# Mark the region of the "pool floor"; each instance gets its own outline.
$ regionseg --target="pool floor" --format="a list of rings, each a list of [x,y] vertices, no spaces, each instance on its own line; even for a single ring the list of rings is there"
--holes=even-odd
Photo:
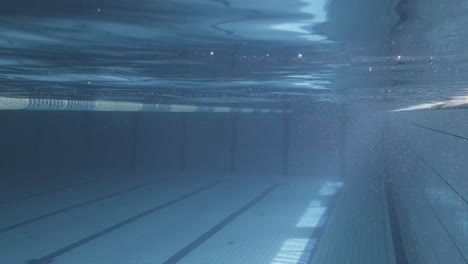
[[[168,264],[173,263],[196,264],[293,264],[297,263],[332,264],[395,263],[384,195],[380,189],[362,187],[356,180],[351,184],[339,179],[319,177],[262,177],[221,178],[214,174],[209,177],[133,177],[104,178],[91,182],[84,181],[60,186],[44,185],[10,193],[0,201],[0,263],[61,264]]]

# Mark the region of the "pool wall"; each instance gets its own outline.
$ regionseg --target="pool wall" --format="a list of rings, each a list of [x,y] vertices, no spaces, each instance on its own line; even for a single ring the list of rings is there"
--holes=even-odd
[[[306,175],[314,174],[335,175],[339,173],[340,159],[339,136],[344,133],[339,130],[341,122],[340,112],[330,105],[324,104],[313,114],[243,114],[219,113],[116,113],[21,111],[2,111],[0,115],[2,121],[0,159],[0,166],[4,168],[3,179],[21,179],[20,175],[31,177],[78,177],[83,174],[101,172],[124,173],[128,172],[149,173],[207,173],[227,176],[231,174]],[[290,122],[286,131],[285,122]]]

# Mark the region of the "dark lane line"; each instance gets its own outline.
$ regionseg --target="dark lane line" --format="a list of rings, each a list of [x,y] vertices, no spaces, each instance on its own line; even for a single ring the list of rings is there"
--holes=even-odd
[[[168,259],[162,263],[164,264],[175,264],[199,247],[202,244],[208,240],[220,231],[245,212],[257,204],[280,185],[274,185],[267,189],[248,203],[242,207],[232,213],[199,237],[177,252]],[[28,263],[31,264],[38,264],[36,263]],[[39,264],[44,264],[43,262]]]
[[[136,190],[155,184],[160,183],[162,179],[154,181],[148,182],[143,184],[124,189],[116,192],[87,201],[72,205],[52,212],[17,223],[6,227],[0,228],[0,234],[29,224],[43,220],[47,218],[61,214],[72,210],[92,204],[98,202],[115,197],[116,196],[120,195]]]
[[[447,180],[428,162],[424,159],[422,155],[413,148],[409,146],[411,146],[407,141],[406,145],[408,146],[409,150],[413,152],[421,161],[428,168],[441,180],[456,194],[464,201],[464,203],[468,205],[468,200]],[[439,130],[423,126],[418,124],[406,122],[403,122],[410,125],[428,130],[439,133],[451,136],[468,142],[468,138],[459,135],[453,134]]]
[[[49,254],[37,259],[33,259],[26,262],[28,264],[49,264],[54,262],[56,258],[77,248],[88,243],[106,235],[123,227],[134,222],[155,212],[170,206],[177,203],[181,202],[197,194],[207,190],[216,186],[220,184],[220,182],[215,182],[210,184],[209,184],[188,193],[168,202],[161,204],[129,218],[98,232],[88,236],[82,239],[64,247],[57,250]]]
[[[446,135],[448,135],[456,138],[461,139],[465,141],[468,141],[468,138],[455,134],[454,134],[440,130],[424,126],[419,124],[407,122],[404,123],[417,127],[425,129],[431,131]]]
[[[421,197],[425,200],[435,217],[439,224],[445,232],[455,248],[463,259],[465,263],[467,263],[468,264],[468,258],[464,255],[463,250],[463,249],[459,247],[454,237],[449,230],[445,225],[442,219],[434,206],[429,198],[428,198],[424,188],[421,185],[416,177],[413,173],[409,173],[410,177],[409,177],[415,184],[420,193]],[[413,151],[416,155],[422,158],[417,152]],[[422,160],[423,164],[426,164],[423,158]],[[463,199],[464,199],[463,196],[459,196]],[[465,202],[466,204],[466,200],[464,200]]]
[[[408,149],[414,153],[422,163],[424,165],[428,168],[442,181],[467,205],[468,205],[468,200],[447,180],[430,164],[414,149],[408,144]]]
[[[0,201],[0,206],[17,202],[23,201],[28,199],[35,198],[46,195],[52,193],[61,191],[65,190],[81,185],[86,185],[100,181],[102,179],[93,179],[95,180],[90,180],[85,182],[77,183],[76,184],[63,186],[58,188],[45,191],[28,195],[26,196],[12,199],[3,201]]]
[[[395,204],[393,188],[392,183],[392,178],[387,176],[385,179],[384,188],[386,200],[388,211],[388,215],[391,232],[393,249],[394,249],[394,253],[396,261],[396,264],[408,264],[409,262],[407,255],[405,242],[403,238],[403,234],[401,229],[400,220],[398,216],[398,212]]]

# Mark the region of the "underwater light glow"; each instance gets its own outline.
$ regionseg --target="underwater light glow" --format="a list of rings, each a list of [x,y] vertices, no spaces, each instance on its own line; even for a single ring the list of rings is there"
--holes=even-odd
[[[429,103],[416,105],[404,108],[397,109],[392,111],[393,112],[402,112],[406,111],[423,110],[434,110],[455,109],[468,109],[468,96],[456,96],[458,97],[453,97],[451,100],[436,102]]]
[[[310,256],[305,252],[310,252],[316,244],[316,240],[293,238],[295,239],[287,239],[283,244],[280,250],[276,256],[270,264],[298,264],[307,263]]]
[[[281,24],[277,24],[272,26],[273,29],[286,31],[300,33],[307,34],[311,33],[307,30],[306,30],[302,28],[306,26],[309,24],[303,23],[285,23]]]
[[[343,183],[341,182],[326,182],[322,187],[319,192],[320,195],[328,196],[330,195],[334,195],[339,188],[343,187]]]
[[[316,227],[318,226],[323,215],[326,210],[326,207],[321,206],[321,201],[315,200],[310,203],[310,204],[306,211],[297,224],[296,227]]]

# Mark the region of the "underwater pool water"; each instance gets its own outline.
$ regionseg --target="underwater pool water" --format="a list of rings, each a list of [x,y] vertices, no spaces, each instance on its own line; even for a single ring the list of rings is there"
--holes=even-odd
[[[133,0],[47,0],[43,1],[19,0],[1,4],[0,16],[0,263],[10,264],[303,264],[468,264],[468,63],[468,33],[468,1],[418,0]]]

